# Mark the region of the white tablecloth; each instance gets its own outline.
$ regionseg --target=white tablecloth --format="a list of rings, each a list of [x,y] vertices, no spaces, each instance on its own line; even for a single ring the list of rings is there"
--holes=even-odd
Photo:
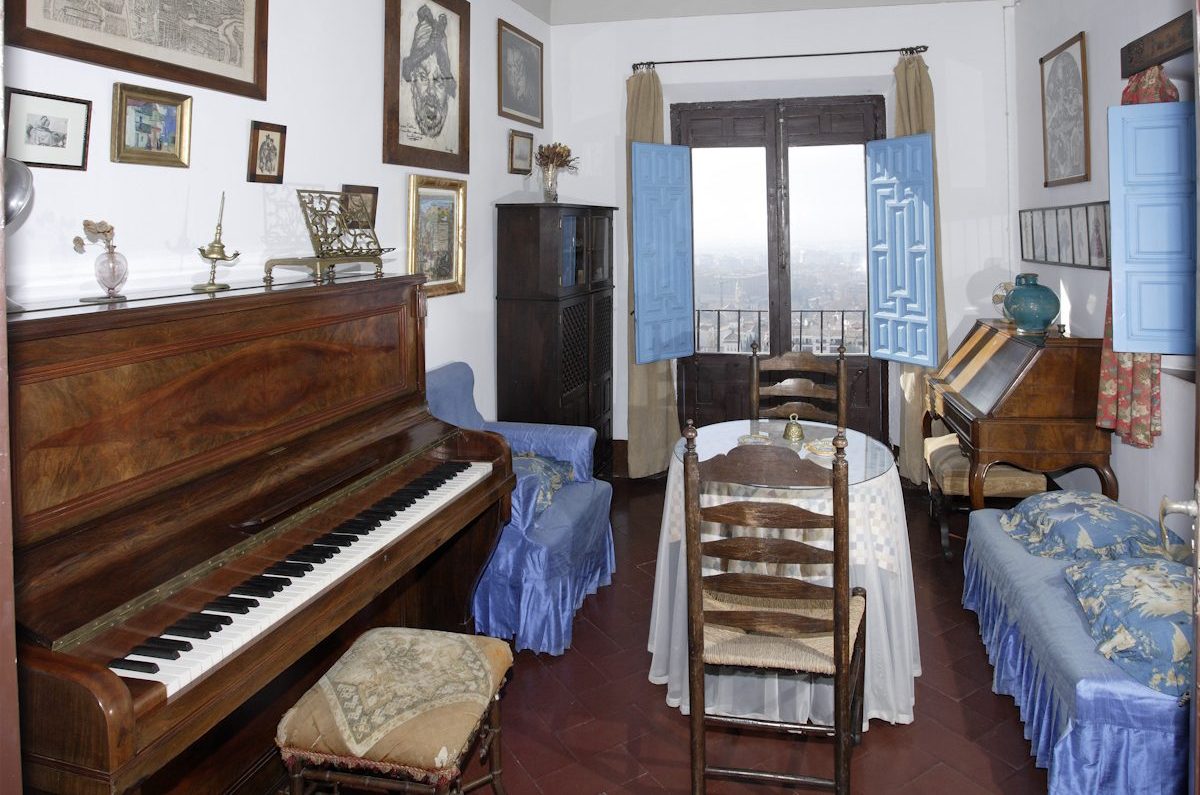
[[[921,675],[914,590],[903,497],[895,465],[873,478],[854,483],[855,452],[880,443],[848,430],[848,455],[852,482],[850,487],[851,583],[867,590],[865,719],[881,718],[895,724],[913,721],[914,677]],[[660,535],[648,646],[652,656],[649,680],[667,686],[666,702],[688,712],[686,569],[680,538],[684,524],[682,461],[673,455],[669,470]],[[724,671],[705,675],[707,712],[778,720],[833,722],[833,690],[831,681],[811,684],[808,677],[764,672]],[[789,494],[786,501],[826,513],[831,512],[828,491],[816,499]],[[697,446],[702,459],[722,451],[703,445],[705,428],[701,428]],[[816,544],[832,547],[830,531]]]

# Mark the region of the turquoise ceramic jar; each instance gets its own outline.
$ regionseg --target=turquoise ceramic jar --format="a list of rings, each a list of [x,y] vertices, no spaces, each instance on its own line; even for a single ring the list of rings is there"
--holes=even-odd
[[[1004,307],[1015,323],[1019,333],[1034,334],[1045,333],[1046,329],[1059,313],[1060,307],[1059,299],[1051,289],[1038,283],[1037,273],[1020,273],[1015,278],[1015,285],[1007,294],[1004,300]]]

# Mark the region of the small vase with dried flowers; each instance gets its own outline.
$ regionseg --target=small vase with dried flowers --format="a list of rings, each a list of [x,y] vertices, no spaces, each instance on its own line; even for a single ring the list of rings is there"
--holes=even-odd
[[[128,277],[128,264],[125,256],[117,251],[113,239],[116,230],[106,221],[94,222],[86,219],[83,223],[86,240],[79,236],[73,237],[73,245],[76,253],[84,253],[86,244],[98,244],[103,246],[104,250],[95,261],[95,276],[100,286],[106,293],[102,296],[81,298],[82,302],[112,302],[126,300],[119,292]]]
[[[544,201],[549,202],[558,202],[557,178],[560,171],[574,173],[578,171],[578,157],[572,156],[571,149],[566,144],[556,143],[539,145],[536,152],[535,161],[542,172],[542,182]]]

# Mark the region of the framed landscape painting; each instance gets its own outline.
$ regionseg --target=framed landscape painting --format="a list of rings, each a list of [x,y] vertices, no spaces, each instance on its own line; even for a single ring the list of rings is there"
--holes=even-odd
[[[543,44],[500,18],[498,24],[498,115],[538,127],[543,127]]]
[[[137,73],[266,100],[268,0],[203,3],[203,14],[195,10],[195,4],[170,0],[139,0],[135,2],[97,2],[93,0],[5,0],[5,40],[7,44]]]
[[[385,0],[384,37],[384,123],[383,162],[465,173],[469,172],[469,96],[470,4],[464,0]]]
[[[466,220],[465,181],[414,174],[410,176],[408,243],[408,274],[426,274],[425,291],[430,297],[465,291],[465,226]]]
[[[5,106],[7,110],[7,132],[6,155],[31,166],[82,170],[86,170],[92,105],[91,101],[8,88],[5,93]]]

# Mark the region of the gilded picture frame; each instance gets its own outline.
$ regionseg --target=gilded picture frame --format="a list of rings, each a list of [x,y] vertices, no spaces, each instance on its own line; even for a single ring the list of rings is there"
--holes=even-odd
[[[247,182],[281,184],[284,179],[287,127],[282,125],[252,120],[250,134],[247,167]]]
[[[153,0],[137,3],[97,3],[86,0],[4,0],[4,23],[6,44],[159,78],[265,100],[267,81],[268,0],[244,0],[241,13],[223,17],[214,7],[203,14],[190,13],[191,4]],[[142,33],[136,38],[126,33],[136,27]],[[148,17],[155,25],[143,24]]]
[[[1090,177],[1090,138],[1085,33],[1080,32],[1040,59],[1044,179],[1044,187],[1050,187],[1088,181]]]
[[[113,91],[113,111],[110,153],[113,162],[188,168],[190,157],[191,97],[176,93],[117,83]]]
[[[465,292],[466,181],[461,180],[414,174],[410,176],[407,273],[426,275],[425,292],[430,297]]]
[[[541,42],[502,19],[498,19],[497,108],[500,116],[537,127],[542,129],[544,121],[543,48]]]
[[[465,0],[385,0],[384,37],[384,109],[383,162],[463,173],[469,173],[470,47],[470,3]]]

